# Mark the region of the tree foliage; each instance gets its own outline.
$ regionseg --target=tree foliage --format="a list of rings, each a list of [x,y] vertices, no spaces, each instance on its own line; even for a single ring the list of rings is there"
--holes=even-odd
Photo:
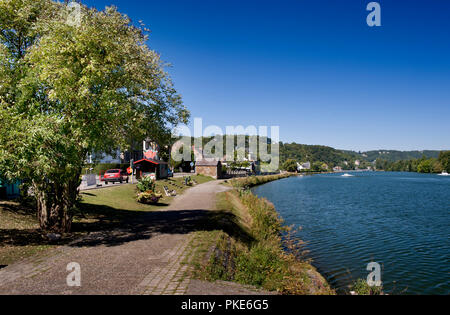
[[[288,159],[282,166],[283,170],[290,172],[296,172],[298,167],[297,163],[298,162],[292,159]]]
[[[443,170],[445,170],[448,172],[450,172],[450,151],[442,151],[439,155],[438,160],[442,166]]]
[[[376,162],[376,168],[380,170],[400,172],[408,172],[431,173],[439,173],[448,168],[447,160],[448,156],[444,150],[439,156],[439,159],[432,158],[428,158],[424,155],[422,158],[418,159],[406,160],[402,160],[393,162],[388,160],[378,159]]]
[[[302,163],[307,162],[320,162],[325,163],[332,167],[337,166],[341,166],[345,168],[347,165],[343,164],[346,160],[350,165],[354,165],[354,161],[361,158],[355,152],[345,151],[338,150],[330,147],[313,145],[305,145],[294,143],[282,143],[280,146],[280,159],[282,162],[291,159],[298,161]]]

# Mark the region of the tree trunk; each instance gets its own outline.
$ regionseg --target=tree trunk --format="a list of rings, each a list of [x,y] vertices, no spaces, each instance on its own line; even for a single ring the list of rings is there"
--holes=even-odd
[[[73,214],[72,216],[72,210],[78,197],[79,177],[77,177],[77,180],[72,180],[65,183],[47,183],[38,185],[34,185],[36,199],[37,203],[38,217],[41,229],[45,231],[60,233],[67,233],[71,232]]]

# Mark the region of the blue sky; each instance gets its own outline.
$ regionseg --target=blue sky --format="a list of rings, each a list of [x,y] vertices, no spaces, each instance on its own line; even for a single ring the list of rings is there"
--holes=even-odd
[[[366,23],[368,0],[283,0],[279,1],[253,0],[152,0],[148,1],[116,0],[86,0],[82,2],[101,9],[112,4],[135,21],[142,20],[152,31],[148,46],[160,53],[163,59],[174,66],[168,70],[193,117],[202,117],[205,125],[217,125],[223,128],[230,125],[280,125],[280,137],[283,142],[329,145],[336,148],[356,150],[387,149],[411,150],[416,149],[450,149],[450,0],[379,0],[382,12],[382,27],[370,28]]]

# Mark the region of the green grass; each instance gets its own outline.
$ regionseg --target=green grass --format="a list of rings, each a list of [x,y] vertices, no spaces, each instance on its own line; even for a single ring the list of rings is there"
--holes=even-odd
[[[123,211],[156,211],[168,206],[174,197],[167,197],[164,192],[164,186],[168,186],[169,190],[175,190],[179,196],[184,193],[189,187],[184,185],[184,178],[170,178],[172,179],[161,180],[156,182],[156,190],[162,194],[163,196],[158,205],[149,205],[141,204],[136,201],[136,184],[121,185],[119,186],[86,191],[81,193],[82,201],[83,204],[98,205],[104,206]],[[214,179],[199,175],[191,177],[199,184],[203,184]]]
[[[25,207],[13,202],[3,201],[5,202],[0,202],[0,266],[5,266],[33,255],[43,252],[52,247],[50,244],[46,243],[38,244],[42,240],[41,236],[38,232],[39,226],[35,213],[29,207]]]

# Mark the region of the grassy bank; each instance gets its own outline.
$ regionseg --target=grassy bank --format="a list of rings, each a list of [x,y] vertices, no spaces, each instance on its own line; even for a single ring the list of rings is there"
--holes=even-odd
[[[247,190],[234,189],[219,195],[217,207],[217,211],[222,214],[215,219],[216,229],[211,229],[207,232],[199,232],[194,240],[192,264],[194,268],[194,277],[201,279],[211,281],[221,280],[232,281],[247,285],[251,285],[265,290],[285,294],[303,295],[308,294],[334,294],[324,279],[304,257],[302,242],[289,236],[289,229],[284,226],[273,205],[265,199],[260,199]],[[255,185],[290,176],[290,174],[234,180],[233,187],[250,187]]]
[[[233,179],[228,182],[235,188],[250,188],[267,183],[278,180],[290,177],[295,175],[292,173],[284,173],[282,174],[271,175],[265,176],[255,176],[240,178]]]
[[[149,212],[162,210],[170,204],[174,197],[164,196],[157,205],[144,205],[136,202],[136,185],[130,184],[87,191],[80,193],[80,202],[74,213],[72,233],[65,235],[59,241],[51,241],[39,228],[34,203],[22,204],[12,201],[0,201],[0,268],[33,255],[41,253],[57,246],[64,245],[91,232],[110,230],[120,227],[125,221]],[[157,190],[163,192],[163,187],[168,186],[170,190],[176,190],[179,196],[189,188],[183,184],[183,178],[174,178],[157,182]],[[212,178],[203,176],[191,176],[199,184],[213,180]]]

